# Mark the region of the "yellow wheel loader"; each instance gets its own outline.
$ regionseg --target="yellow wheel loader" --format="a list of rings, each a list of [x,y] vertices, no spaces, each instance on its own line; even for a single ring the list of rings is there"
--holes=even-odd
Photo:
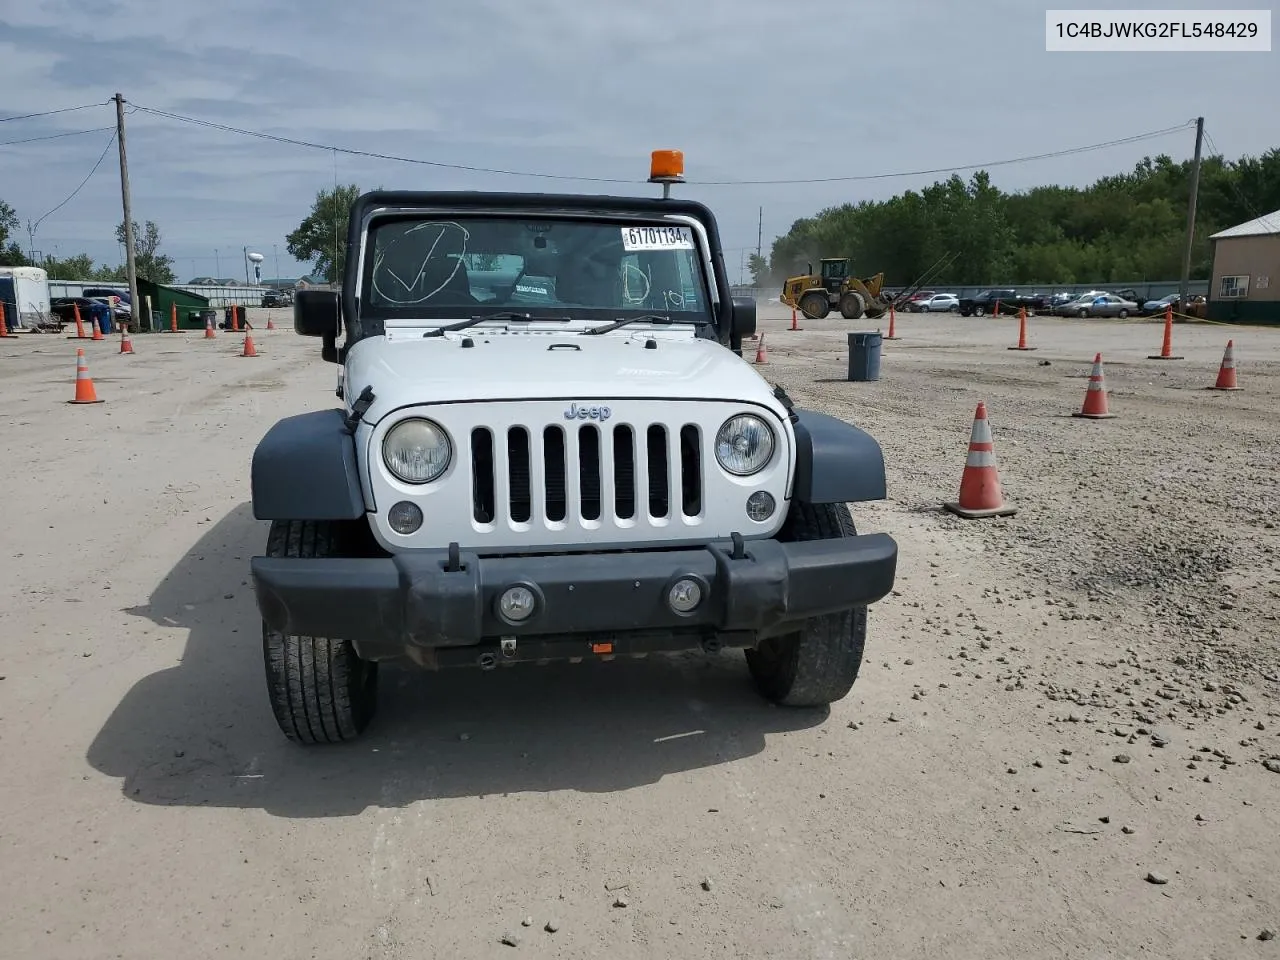
[[[874,319],[886,314],[889,305],[881,296],[884,272],[865,280],[850,276],[850,258],[825,258],[820,261],[820,275],[814,275],[810,264],[808,275],[790,278],[785,281],[780,299],[783,304],[798,310],[808,319],[820,319],[826,317],[832,308],[837,308],[845,319],[858,319],[864,316]]]

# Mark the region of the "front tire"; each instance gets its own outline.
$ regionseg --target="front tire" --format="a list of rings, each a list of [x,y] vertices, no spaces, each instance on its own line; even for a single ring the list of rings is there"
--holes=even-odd
[[[278,725],[288,740],[302,744],[335,743],[359,738],[372,719],[376,709],[377,663],[361,660],[348,640],[284,635],[263,623],[263,649],[269,700]],[[274,521],[269,529],[267,557],[313,558],[340,556],[340,527],[329,521]]]
[[[853,292],[845,294],[841,299],[839,307],[841,314],[843,318],[853,320],[862,318],[865,311],[865,305],[860,294]]]
[[[863,656],[867,626],[867,606],[862,605],[849,610],[808,619],[793,633],[764,640],[755,648],[746,651],[746,662],[758,692],[768,700],[783,706],[816,707],[839,701],[849,693],[858,675]],[[809,504],[794,500],[788,519],[777,537],[785,543],[857,536],[855,527],[846,504]]]
[[[808,319],[823,319],[829,314],[830,308],[828,297],[824,294],[813,292],[805,295],[799,302],[801,313]]]

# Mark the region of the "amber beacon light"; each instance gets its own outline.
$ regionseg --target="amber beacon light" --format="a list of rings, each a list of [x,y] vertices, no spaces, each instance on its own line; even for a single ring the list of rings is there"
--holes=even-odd
[[[651,155],[651,166],[649,182],[664,184],[664,198],[669,196],[671,183],[683,182],[684,164],[683,152],[676,150],[654,150]]]

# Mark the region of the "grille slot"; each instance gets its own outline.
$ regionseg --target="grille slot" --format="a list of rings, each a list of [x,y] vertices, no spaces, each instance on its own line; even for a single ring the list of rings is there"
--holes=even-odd
[[[581,512],[583,519],[590,521],[600,520],[601,514],[601,467],[600,432],[593,424],[581,428],[578,435],[579,449],[579,481]]]
[[[647,459],[649,514],[656,518],[667,518],[669,508],[668,461],[666,441],[667,431],[662,425],[654,424],[647,429]]]
[[[703,436],[697,425],[607,425],[569,423],[535,427],[513,426],[502,432],[479,426],[469,431],[473,518],[477,524],[591,524],[612,522],[664,524],[685,517],[700,517],[705,509]]]
[[[614,507],[616,517],[625,520],[633,519],[635,515],[636,494],[635,443],[634,430],[628,425],[617,425],[613,431]]]
[[[528,431],[522,427],[514,427],[509,430],[507,436],[508,457],[509,507],[511,520],[518,523],[527,523],[531,518],[532,509],[531,494],[531,475],[530,440]]]
[[[685,516],[699,516],[702,511],[702,472],[700,434],[696,426],[689,424],[681,428],[680,435],[681,489],[682,511]]]
[[[551,521],[562,522],[567,518],[567,487],[565,437],[564,430],[558,426],[548,426],[543,432],[543,451],[545,504],[546,518]]]
[[[477,523],[488,524],[494,522],[496,514],[495,475],[493,440],[493,433],[485,428],[476,428],[471,433],[473,501],[473,517]]]

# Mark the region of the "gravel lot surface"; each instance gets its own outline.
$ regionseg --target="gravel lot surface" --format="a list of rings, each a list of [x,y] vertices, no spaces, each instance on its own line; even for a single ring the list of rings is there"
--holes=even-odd
[[[1160,323],[1032,319],[1030,352],[1015,352],[1016,320],[900,315],[877,382],[848,382],[844,332],[876,321],[799,321],[775,305],[762,307],[767,363],[757,368],[798,402],[863,425],[884,445],[891,499],[853,509],[860,529],[891,532],[902,547],[898,590],[872,610],[867,662],[855,690],[827,714],[770,708],[751,691],[740,656],[475,673],[387,672],[379,719],[364,740],[335,749],[301,750],[282,740],[268,709],[247,559],[263,550],[267,524],[252,519],[247,475],[253,446],[276,418],[332,404],[336,371],[278,310],[276,332],[253,310],[258,358],[244,358],[233,333],[134,336],[135,355],[118,355],[118,340],[84,344],[101,405],[72,406],[76,343],[48,334],[0,341],[2,536],[0,555],[0,955],[18,958],[397,958],[1082,958],[1275,956],[1280,925],[1280,533],[1280,330],[1177,324],[1174,361],[1159,361]],[[1010,518],[965,521],[937,509],[956,496],[977,402],[988,407]],[[1113,420],[1076,419],[1096,351],[1103,354]],[[1241,393],[1210,392],[1228,338],[1234,337]]]

